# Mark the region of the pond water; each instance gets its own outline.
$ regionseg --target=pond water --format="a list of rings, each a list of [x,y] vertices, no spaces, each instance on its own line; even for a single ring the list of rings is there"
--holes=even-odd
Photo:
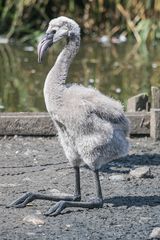
[[[69,73],[68,82],[75,82],[83,84],[86,86],[91,85],[98,89],[105,94],[106,94],[122,101],[125,105],[128,98],[139,93],[144,92],[150,93],[150,86],[160,86],[160,46],[156,45],[149,48],[145,45],[139,47],[135,44],[131,43],[115,44],[109,47],[103,46],[99,43],[86,41],[81,43],[81,47],[79,52],[72,64]],[[38,64],[36,49],[25,46],[16,46],[5,44],[0,44],[0,111],[8,111],[12,112],[17,111],[46,111],[44,103],[43,90],[44,81],[47,73],[53,64],[58,54],[62,47],[62,43],[57,45],[56,45],[48,51],[43,64]]]

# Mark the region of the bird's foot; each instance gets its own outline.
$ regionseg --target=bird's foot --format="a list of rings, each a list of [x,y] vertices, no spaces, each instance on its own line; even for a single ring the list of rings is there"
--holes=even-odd
[[[49,215],[56,216],[62,212],[62,209],[63,211],[66,207],[66,201],[60,201],[58,202],[47,211],[44,215],[47,216],[51,216]]]
[[[56,196],[52,195],[48,195],[37,193],[27,192],[16,200],[12,202],[12,203],[5,207],[10,208],[10,207],[21,208],[26,207],[26,205],[34,200],[38,199],[42,200],[57,201],[63,200],[70,201],[79,201],[81,200],[81,196],[79,195],[69,195],[63,194],[65,195],[59,194],[61,195],[54,195]]]
[[[98,198],[94,198],[87,202],[81,202],[65,201],[60,201],[58,202],[49,209],[44,215],[47,216],[56,216],[60,214],[65,208],[69,207],[73,207],[88,208],[102,208],[103,206],[103,199]]]
[[[5,207],[9,208],[13,207],[17,208],[21,208],[26,207],[26,205],[30,202],[32,202],[35,198],[35,194],[31,192],[28,192],[26,193],[14,201],[10,204]]]

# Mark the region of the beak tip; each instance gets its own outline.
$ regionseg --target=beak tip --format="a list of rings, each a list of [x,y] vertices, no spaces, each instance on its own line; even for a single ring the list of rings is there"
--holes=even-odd
[[[38,55],[38,59],[37,60],[39,64],[41,64],[43,60],[43,57],[42,56],[39,52]]]

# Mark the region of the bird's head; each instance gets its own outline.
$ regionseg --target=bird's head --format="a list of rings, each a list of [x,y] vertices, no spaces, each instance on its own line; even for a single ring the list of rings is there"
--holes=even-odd
[[[77,23],[73,20],[69,18],[61,16],[50,21],[49,24],[48,28],[45,35],[38,45],[38,62],[41,62],[45,53],[47,49],[57,42],[63,38],[67,38],[69,40],[74,40],[75,38],[80,36],[80,29]]]

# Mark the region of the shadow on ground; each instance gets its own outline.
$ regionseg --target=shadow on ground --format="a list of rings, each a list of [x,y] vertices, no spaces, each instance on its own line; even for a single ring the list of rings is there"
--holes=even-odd
[[[109,204],[113,204],[113,207],[125,206],[129,207],[128,208],[133,206],[137,207],[141,207],[146,205],[148,206],[152,206],[152,207],[160,205],[160,196],[154,195],[150,196],[117,196],[109,198],[105,198],[104,201],[105,203]]]
[[[159,166],[160,164],[160,154],[133,154],[126,157],[118,159],[119,160],[114,160],[105,165],[100,169],[102,171],[100,172],[113,173],[122,173],[126,174],[129,173],[130,169],[136,168],[138,166]],[[111,169],[113,166],[118,168],[116,169]],[[128,170],[124,169],[122,168],[129,168]]]

